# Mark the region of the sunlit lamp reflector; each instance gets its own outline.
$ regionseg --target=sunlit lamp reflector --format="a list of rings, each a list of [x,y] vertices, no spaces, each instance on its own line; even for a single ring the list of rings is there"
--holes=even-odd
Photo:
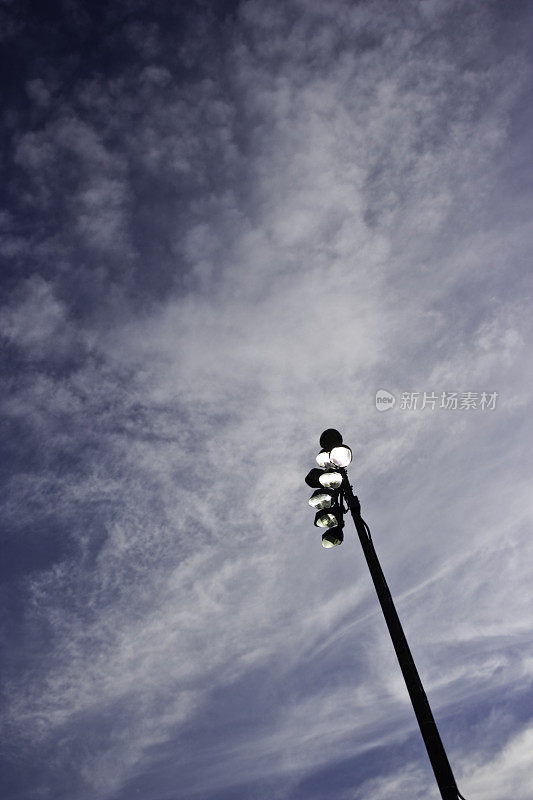
[[[319,481],[322,486],[329,489],[336,489],[340,487],[342,482],[342,474],[336,471],[332,470],[328,470],[320,474],[318,478]]]
[[[309,500],[309,505],[318,510],[329,508],[333,505],[335,501],[335,497],[333,493],[326,491],[322,489],[319,489],[314,492]]]
[[[333,513],[329,511],[318,511],[315,517],[314,525],[318,527],[330,528],[338,525],[338,521],[337,516]]]
[[[316,457],[316,461],[319,466],[320,467],[325,469],[331,466],[330,455],[329,451],[323,449]]]
[[[329,458],[331,462],[334,466],[343,468],[348,466],[352,460],[352,451],[348,446],[344,445],[340,445],[333,448],[329,454]]]
[[[339,527],[333,527],[326,531],[322,536],[322,546],[325,548],[331,548],[342,544],[343,540],[343,530]]]

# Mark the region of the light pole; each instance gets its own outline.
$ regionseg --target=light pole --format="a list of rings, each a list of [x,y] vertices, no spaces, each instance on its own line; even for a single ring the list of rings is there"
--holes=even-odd
[[[307,484],[315,489],[309,502],[312,507],[316,508],[315,525],[326,529],[322,538],[323,546],[329,548],[339,545],[343,542],[344,513],[349,510],[353,519],[393,644],[440,792],[442,800],[465,800],[459,791],[422,684],[412,656],[389,589],[375,550],[369,528],[361,516],[359,499],[353,494],[346,470],[352,459],[351,449],[343,444],[341,433],[333,429],[327,429],[320,437],[321,450],[317,457],[319,468],[311,470],[305,479]]]

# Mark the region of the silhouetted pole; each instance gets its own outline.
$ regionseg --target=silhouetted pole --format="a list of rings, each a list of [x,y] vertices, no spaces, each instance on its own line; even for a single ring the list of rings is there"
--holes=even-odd
[[[446,800],[457,800],[461,797],[429,704],[392,599],[387,583],[374,548],[368,527],[361,516],[359,499],[353,494],[345,469],[340,469],[343,475],[341,490],[350,509],[392,641],[420,729],[442,798]]]

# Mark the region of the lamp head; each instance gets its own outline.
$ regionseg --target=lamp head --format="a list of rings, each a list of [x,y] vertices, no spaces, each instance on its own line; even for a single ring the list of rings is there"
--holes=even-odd
[[[321,434],[320,439],[320,445],[324,450],[329,451],[334,447],[342,444],[342,436],[338,430],[334,429],[327,429]]]
[[[320,471],[320,475],[318,476],[319,484],[323,487],[329,489],[337,489],[341,486],[343,478],[342,474],[335,470],[328,470],[324,471]]]
[[[314,524],[318,527],[327,528],[338,527],[342,519],[342,513],[339,508],[332,508],[324,510],[318,511],[315,516]]]
[[[324,469],[331,468],[332,464],[330,460],[330,453],[328,450],[322,449],[316,457],[316,461],[319,466]]]
[[[325,548],[331,548],[342,544],[343,540],[343,531],[341,527],[330,527],[322,536],[322,546]]]
[[[332,448],[329,454],[329,460],[335,467],[345,468],[352,462],[352,451],[347,445],[342,444]]]
[[[309,505],[317,510],[320,510],[332,507],[336,501],[336,492],[324,489],[316,489],[309,500]]]
[[[324,488],[324,486],[320,480],[320,476],[324,474],[324,470],[317,468],[312,468],[308,474],[305,478],[305,481],[308,486],[314,489],[317,488]]]

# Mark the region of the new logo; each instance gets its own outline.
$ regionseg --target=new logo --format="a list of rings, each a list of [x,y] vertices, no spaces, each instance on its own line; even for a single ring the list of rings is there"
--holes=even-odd
[[[375,403],[377,410],[382,411],[386,411],[394,407],[396,400],[395,396],[391,393],[384,389],[379,389],[376,393],[375,399]]]

